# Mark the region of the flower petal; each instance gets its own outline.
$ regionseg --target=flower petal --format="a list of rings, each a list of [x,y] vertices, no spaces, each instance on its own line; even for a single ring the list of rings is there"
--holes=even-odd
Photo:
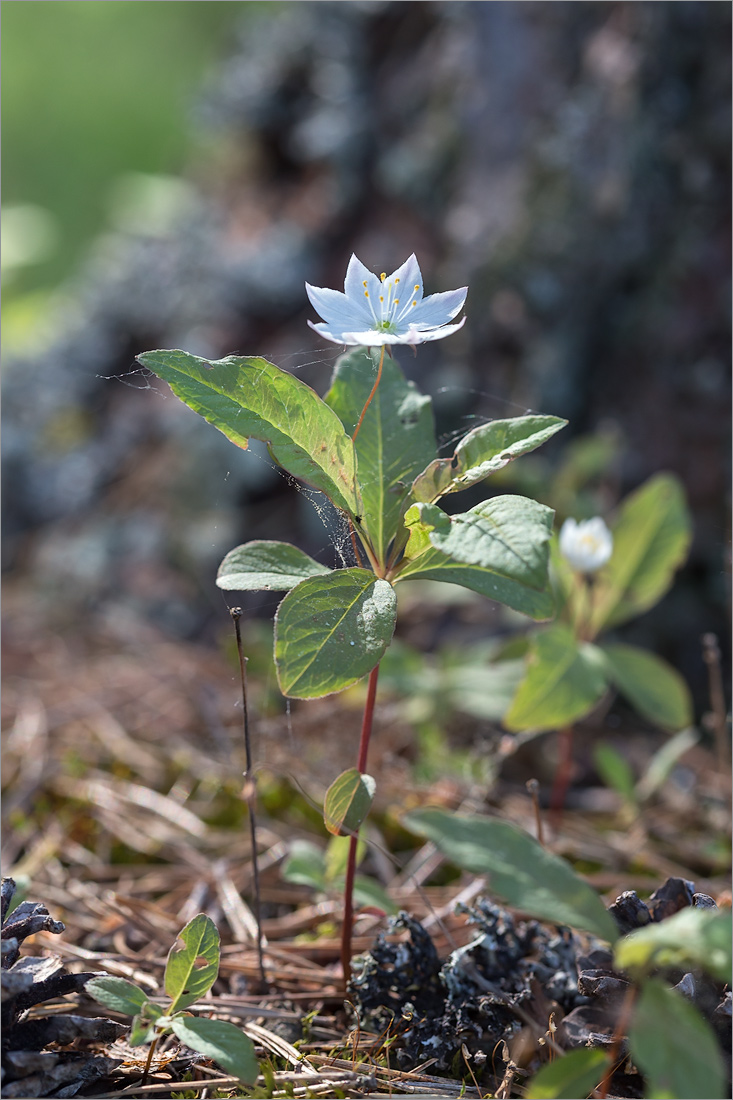
[[[347,298],[365,309],[370,320],[377,319],[374,310],[378,308],[378,301],[381,283],[378,277],[367,269],[353,253],[347,268],[344,286]],[[375,304],[370,306],[370,301]]]
[[[346,328],[360,327],[371,322],[371,314],[366,303],[362,305],[362,301],[354,301],[341,292],[326,288],[319,288],[306,283],[306,290],[311,303],[320,316],[329,324]]]
[[[417,306],[411,308],[404,320],[411,324],[431,327],[445,324],[456,316],[463,307],[469,289],[465,287],[452,291],[432,294],[418,302]]]
[[[337,344],[359,344],[363,341],[349,339],[347,334],[341,332],[338,328],[333,331],[326,323],[314,323],[308,319],[307,324],[322,337]]]
[[[392,320],[398,324],[411,307],[413,301],[421,302],[423,294],[423,281],[418,262],[413,253],[400,267],[387,278],[386,282],[394,284],[394,298],[399,301],[392,311]]]
[[[443,325],[439,327],[425,330],[410,326],[406,335],[402,338],[400,342],[410,344],[416,344],[433,341],[444,338],[461,328],[464,324],[467,318],[463,317],[460,322],[455,324]]]

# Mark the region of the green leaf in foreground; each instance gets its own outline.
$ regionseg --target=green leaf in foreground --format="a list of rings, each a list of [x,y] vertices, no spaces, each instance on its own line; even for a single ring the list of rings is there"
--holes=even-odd
[[[715,1035],[697,1009],[680,994],[656,979],[645,982],[636,1006],[629,1032],[629,1043],[632,1059],[645,1076],[647,1084],[645,1095],[650,1098],[674,1098],[678,1100],[721,1100],[728,1095],[725,1084],[726,1075]]]
[[[619,969],[642,973],[661,967],[669,967],[682,970],[703,969],[721,982],[731,982],[731,937],[733,930],[730,910],[720,911],[708,909],[686,908],[659,923],[652,923],[627,935],[617,943],[615,951],[615,964]]]
[[[561,728],[588,714],[598,702],[606,689],[607,682],[602,655],[595,645],[578,642],[569,626],[557,622],[533,637],[528,657],[526,674],[504,718],[504,724],[511,730],[537,729],[542,730]]]
[[[690,725],[693,720],[692,699],[687,685],[678,672],[658,656],[635,646],[616,644],[601,646],[609,677],[617,689],[622,693],[641,715],[662,728],[676,731]]]
[[[275,462],[293,475],[326,494],[337,507],[353,516],[361,512],[356,475],[356,461],[353,443],[337,416],[310,387],[263,358],[230,356],[217,361],[209,361],[180,350],[155,350],[137,356],[138,361],[168,383],[178,397],[241,448],[247,448],[249,436],[266,442]]]
[[[590,932],[613,943],[619,936],[616,924],[593,889],[577,875],[565,861],[549,852],[530,836],[506,822],[479,816],[469,818],[436,809],[411,811],[404,820],[407,827],[429,838],[444,855],[455,864],[474,873],[488,876],[490,889],[508,904],[538,919],[567,925]]]
[[[132,1016],[137,1015],[150,1002],[147,994],[137,985],[119,977],[111,976],[103,976],[90,979],[85,985],[85,991],[101,1004],[112,1010]]]
[[[216,583],[221,589],[238,591],[289,590],[308,577],[331,573],[329,567],[320,564],[304,552],[291,544],[272,540],[254,540],[232,549],[222,561],[218,571]]]
[[[342,772],[327,790],[324,802],[324,823],[328,831],[336,836],[356,833],[369,812],[373,799],[376,786],[375,780],[370,776],[361,772],[355,767]]]
[[[177,943],[173,945],[168,956],[165,973],[165,990],[172,1002],[168,1011],[170,1015],[187,1007],[203,996],[210,989],[217,977],[220,958],[220,937],[212,920],[203,914],[197,914],[179,934]]]
[[[341,691],[370,672],[380,660],[392,637],[396,619],[396,596],[391,585],[366,569],[351,568],[304,580],[289,592],[278,608],[275,623],[275,658],[279,685],[284,695],[295,698],[314,698]]]
[[[532,415],[493,421],[473,429],[460,441],[451,457],[435,460],[416,478],[412,488],[412,494],[415,501],[435,502],[442,495],[467,489],[501,469],[514,459],[539,447],[567,424],[566,420],[551,416]]]
[[[362,495],[362,531],[366,532],[378,557],[383,560],[388,546],[398,529],[404,504],[414,478],[436,454],[436,445],[431,399],[406,380],[397,362],[389,357],[385,357],[379,386],[365,416],[355,444]],[[338,360],[330,389],[324,400],[336,412],[349,435],[353,433],[376,377],[380,351],[355,348]]]
[[[543,1066],[528,1084],[524,1100],[584,1100],[602,1080],[608,1066],[608,1056],[601,1049],[582,1049],[573,1051]]]
[[[248,1036],[233,1024],[213,1019],[188,1016],[176,1016],[171,1022],[171,1029],[180,1041],[192,1049],[215,1061],[224,1071],[238,1077],[244,1083],[250,1085],[256,1081],[259,1070],[253,1043]]]
[[[548,575],[549,543],[554,513],[543,505],[524,497],[505,495],[485,501],[463,514],[449,516],[434,504],[421,503],[410,506],[404,518],[410,535],[397,579],[418,578],[456,583],[509,606],[536,619],[548,618],[553,614],[554,602],[549,587]]]

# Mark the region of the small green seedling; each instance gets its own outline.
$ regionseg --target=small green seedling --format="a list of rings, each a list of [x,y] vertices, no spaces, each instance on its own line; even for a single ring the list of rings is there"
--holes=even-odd
[[[114,976],[97,977],[87,982],[85,988],[88,993],[107,1008],[133,1017],[129,1042],[132,1047],[151,1043],[146,1069],[147,1074],[156,1045],[162,1036],[172,1033],[185,1045],[213,1060],[224,1070],[250,1085],[256,1081],[259,1069],[251,1039],[233,1024],[205,1017],[194,1016],[186,1010],[210,990],[218,974],[220,958],[220,938],[214,923],[205,915],[199,914],[184,927],[169,953],[165,970],[164,989],[171,1002],[164,1008],[153,1002],[141,988],[130,981]]]

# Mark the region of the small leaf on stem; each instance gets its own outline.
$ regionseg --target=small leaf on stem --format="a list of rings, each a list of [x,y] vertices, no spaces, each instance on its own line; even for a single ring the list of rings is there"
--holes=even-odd
[[[203,914],[197,914],[179,934],[178,939],[182,945],[174,944],[169,953],[165,973],[165,992],[172,999],[169,1014],[186,1008],[204,995],[211,988],[218,974],[220,955],[220,936],[212,920]]]
[[[329,787],[324,802],[324,822],[329,832],[336,836],[355,834],[368,814],[372,803],[376,786],[375,779],[353,767],[342,773]]]

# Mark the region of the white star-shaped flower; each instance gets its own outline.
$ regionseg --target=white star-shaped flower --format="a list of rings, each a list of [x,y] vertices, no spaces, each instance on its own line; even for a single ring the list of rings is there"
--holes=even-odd
[[[572,518],[567,519],[562,526],[559,539],[559,550],[575,571],[585,573],[591,573],[596,571],[608,562],[613,552],[613,536],[600,516],[578,523]]]
[[[344,292],[306,285],[308,297],[323,321],[319,323],[307,322],[313,329],[328,340],[343,345],[379,346],[387,344],[405,344],[414,345],[443,338],[461,328],[466,318],[455,324],[448,324],[462,310],[468,291],[467,287],[423,297],[423,284],[419,266],[414,254],[391,275],[371,273],[352,253],[346,273]]]

